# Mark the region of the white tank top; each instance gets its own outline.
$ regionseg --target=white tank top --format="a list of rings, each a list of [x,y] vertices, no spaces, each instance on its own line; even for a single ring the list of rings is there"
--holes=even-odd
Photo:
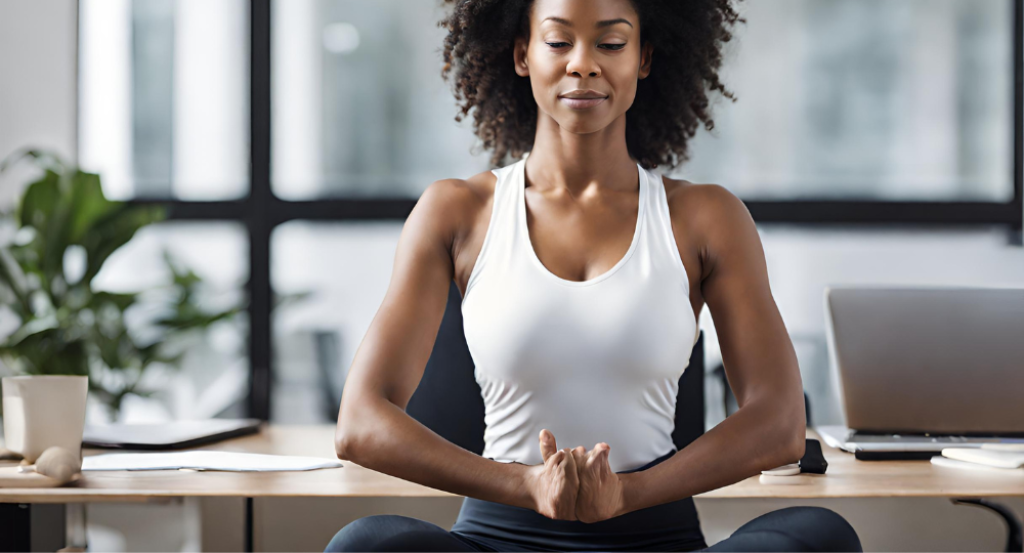
[[[624,257],[605,273],[586,281],[569,281],[550,272],[537,257],[529,236],[526,217],[524,160],[493,171],[497,176],[490,222],[462,301],[465,335],[485,405],[484,457],[503,462],[542,464],[538,436],[543,427],[553,432],[559,448],[582,446],[589,450],[602,440],[611,446],[609,461],[613,472],[635,469],[672,451],[677,387],[699,333],[689,298],[689,282],[672,231],[665,189],[660,177],[639,165],[639,211],[632,242]]]

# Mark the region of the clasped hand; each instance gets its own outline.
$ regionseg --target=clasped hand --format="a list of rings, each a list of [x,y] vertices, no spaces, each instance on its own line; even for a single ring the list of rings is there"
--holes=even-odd
[[[610,446],[602,441],[589,451],[582,447],[558,449],[554,435],[545,428],[539,435],[539,446],[544,463],[540,465],[531,466],[527,483],[537,512],[552,519],[561,520],[578,520],[589,524],[617,516],[624,504],[624,490],[623,481],[618,474],[612,471],[608,460]]]

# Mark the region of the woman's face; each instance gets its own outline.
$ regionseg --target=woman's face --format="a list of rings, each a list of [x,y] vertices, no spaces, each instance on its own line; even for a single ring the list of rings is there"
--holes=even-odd
[[[515,51],[515,68],[518,75],[530,78],[533,94],[540,111],[555,121],[563,130],[580,134],[592,133],[605,128],[627,111],[635,99],[638,79],[646,78],[650,71],[652,48],[641,46],[639,17],[630,0],[535,0],[530,13],[530,37],[517,39]]]

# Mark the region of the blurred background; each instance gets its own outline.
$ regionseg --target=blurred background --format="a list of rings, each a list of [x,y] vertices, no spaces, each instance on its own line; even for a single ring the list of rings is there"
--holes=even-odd
[[[281,423],[332,423],[351,359],[385,293],[401,225],[420,194],[435,179],[469,176],[490,167],[467,123],[457,124],[453,95],[440,77],[443,9],[437,0],[0,0],[0,158],[28,145],[52,150],[102,176],[102,190],[110,199],[167,206],[168,219],[146,226],[110,258],[91,285],[106,292],[138,292],[166,284],[173,277],[161,255],[167,250],[201,278],[207,289],[200,306],[213,310],[243,302],[245,310],[198,333],[177,371],[153,367],[149,397],[129,395],[114,417],[126,422],[250,415]],[[745,20],[728,46],[723,79],[739,99],[715,103],[715,131],[701,131],[692,147],[692,160],[669,174],[692,181],[722,184],[745,200],[758,224],[769,267],[772,291],[795,345],[815,424],[844,422],[826,346],[823,292],[832,285],[919,285],[1024,286],[1024,253],[1022,249],[1020,0],[748,0],[739,6]],[[727,416],[713,318],[705,308],[700,323],[707,336],[707,426]],[[10,213],[37,172],[29,163],[0,174],[0,209]],[[0,311],[0,330],[17,328],[9,311]],[[89,413],[96,420],[113,416],[98,408]]]

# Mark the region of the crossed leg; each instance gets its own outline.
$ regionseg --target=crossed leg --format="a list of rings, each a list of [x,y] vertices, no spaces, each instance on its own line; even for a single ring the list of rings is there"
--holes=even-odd
[[[796,506],[776,510],[757,517],[740,527],[729,537],[704,550],[710,552],[775,551],[814,552],[830,552],[863,551],[855,529],[840,515],[823,507]],[[342,528],[331,541],[325,551],[437,551],[482,552],[490,549],[454,534],[435,524],[409,517],[397,515],[374,515],[356,520]]]
[[[842,516],[827,508],[804,506],[794,506],[773,511],[757,517],[743,525],[730,536],[705,550],[711,552],[770,551],[817,552],[862,551],[862,546],[855,530]]]

